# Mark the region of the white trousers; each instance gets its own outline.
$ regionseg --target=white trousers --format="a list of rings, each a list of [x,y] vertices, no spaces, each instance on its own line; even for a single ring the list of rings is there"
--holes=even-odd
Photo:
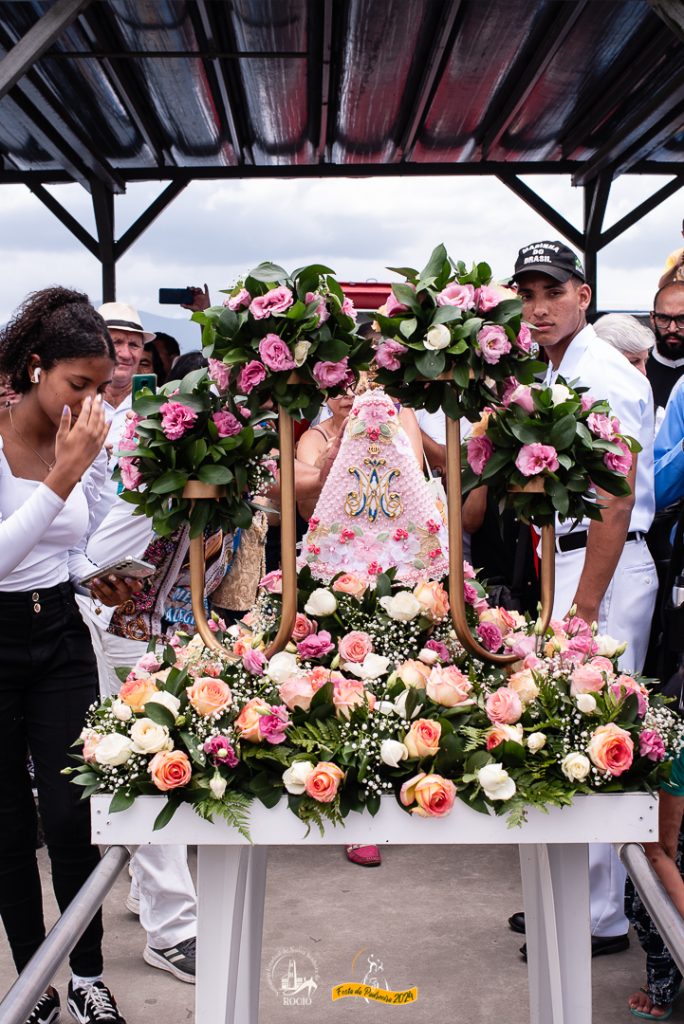
[[[654,564],[644,540],[626,543],[614,575],[600,605],[598,628],[600,634],[606,634],[625,642],[629,645],[619,661],[620,668],[629,672],[640,672],[645,659],[657,591],[657,578]],[[606,937],[626,934],[629,926],[624,910],[624,892],[626,872],[611,844],[589,844],[591,935]],[[584,563],[585,549],[555,555],[556,580],[553,618],[561,618],[571,606]]]
[[[168,949],[187,939],[196,935],[196,893],[187,863],[187,848],[181,845],[139,846],[130,863],[132,880],[131,893],[140,900],[140,921],[147,934],[148,945],[156,949]],[[147,649],[147,642],[118,637],[99,628],[88,614],[83,615],[90,631],[97,662],[100,694],[103,699],[118,693],[121,683],[116,673],[116,667],[131,667]],[[76,596],[82,610],[88,599]]]

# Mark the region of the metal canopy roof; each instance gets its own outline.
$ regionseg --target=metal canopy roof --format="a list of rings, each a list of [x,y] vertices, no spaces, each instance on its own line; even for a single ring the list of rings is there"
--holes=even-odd
[[[226,0],[2,0],[0,16],[0,183],[25,182],[104,263],[112,263],[190,179],[195,178],[407,174],[496,174],[582,250],[596,252],[684,183],[684,5],[681,0]],[[626,172],[672,174],[676,177],[607,233],[601,230],[611,179]],[[572,227],[517,177],[534,172],[571,174],[574,184],[586,186],[584,230]],[[113,195],[124,191],[127,181],[169,180],[170,186],[122,239],[113,238]],[[75,180],[92,192],[99,238],[89,236],[42,186]]]

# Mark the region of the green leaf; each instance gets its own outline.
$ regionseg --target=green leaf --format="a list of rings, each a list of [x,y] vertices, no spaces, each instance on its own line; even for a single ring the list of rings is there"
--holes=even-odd
[[[387,267],[386,269],[394,273],[400,274],[402,276],[413,283],[417,280],[418,272],[414,268],[406,267]]]
[[[456,307],[448,305],[436,307],[431,319],[431,325],[448,323],[456,320],[460,320],[462,316],[462,311]]]
[[[439,376],[445,371],[446,363],[446,358],[443,351],[431,351],[427,350],[416,357],[416,366],[420,374],[430,380],[433,380]]]
[[[168,707],[155,701],[147,701],[145,705],[145,715],[155,723],[166,727],[170,729],[174,727],[175,723],[175,717]]]
[[[198,479],[204,483],[218,485],[230,483],[233,479],[233,472],[226,466],[206,464],[200,467],[197,474]]]
[[[156,395],[158,396],[142,397],[133,400],[132,407],[136,413],[144,417],[152,416],[158,413],[160,406],[166,401],[168,396],[162,395]],[[155,421],[153,426],[157,427],[160,425]]]
[[[401,321],[399,328],[400,333],[404,338],[409,339],[416,329],[418,325],[418,322],[415,316]]]
[[[379,598],[392,595],[391,594],[392,587],[390,578],[385,573],[377,575],[375,593],[377,598]]]
[[[163,828],[170,822],[181,802],[180,800],[167,797],[167,802],[155,819],[153,826],[153,831],[157,831]]]
[[[188,474],[177,470],[168,470],[159,477],[149,488],[152,493],[159,494],[166,494],[175,491],[181,491],[184,487],[188,480]]]
[[[571,445],[575,438],[577,430],[577,422],[574,415],[569,414],[560,418],[553,426],[550,432],[547,443],[559,450],[563,450]]]
[[[182,378],[180,386],[180,393],[184,395],[194,392],[197,388],[198,384],[208,376],[208,369],[205,367],[200,367],[199,369],[192,371]]]
[[[248,276],[261,283],[269,283],[285,281],[288,279],[288,274],[283,268],[270,262],[262,262],[255,268],[249,272]]]
[[[113,796],[109,808],[109,813],[114,813],[126,810],[134,803],[135,796],[129,792],[119,789]]]
[[[444,244],[439,244],[432,252],[426,265],[420,273],[419,278],[422,283],[428,285],[434,282],[442,270],[444,264],[447,259],[447,252]]]

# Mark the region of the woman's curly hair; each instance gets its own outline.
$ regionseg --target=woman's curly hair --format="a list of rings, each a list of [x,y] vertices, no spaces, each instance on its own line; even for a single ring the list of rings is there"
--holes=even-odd
[[[0,374],[6,374],[15,392],[24,393],[30,389],[29,360],[32,355],[37,355],[43,368],[49,371],[58,361],[88,357],[107,357],[115,361],[114,346],[104,321],[92,306],[86,294],[56,286],[30,293],[5,327],[0,330]]]

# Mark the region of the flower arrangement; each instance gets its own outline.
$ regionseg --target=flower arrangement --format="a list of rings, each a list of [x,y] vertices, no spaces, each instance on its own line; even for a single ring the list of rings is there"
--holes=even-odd
[[[633,454],[641,449],[636,439],[620,433],[620,424],[605,400],[595,401],[582,387],[574,388],[559,377],[551,387],[539,384],[510,386],[503,400],[503,404],[487,409],[463,446],[465,455],[463,481],[464,491],[486,483],[496,498],[507,500],[521,520],[533,520],[539,525],[553,522],[555,513],[563,520],[600,519],[602,506],[597,499],[596,487],[614,495],[630,494],[628,479]],[[532,480],[541,485],[539,492],[510,490],[528,485]]]
[[[181,381],[170,381],[156,395],[144,388],[133,401],[133,415],[129,418],[119,443],[119,461],[115,474],[123,486],[121,498],[138,506],[139,513],[151,517],[156,535],[168,536],[189,519],[191,538],[208,529],[220,528],[227,532],[251,524],[252,513],[249,498],[266,490],[274,479],[275,464],[269,456],[277,437],[268,426],[272,414],[262,412],[253,416],[245,405],[238,405],[229,397],[220,395],[205,368],[191,372]],[[225,495],[221,500],[199,500],[194,503],[183,497],[184,486],[191,480],[224,487]]]
[[[452,261],[442,244],[433,251],[425,268],[419,272],[412,268],[387,268],[404,276],[405,283],[395,284],[385,305],[377,311],[376,321],[383,338],[376,345],[377,382],[404,405],[436,411],[439,407],[454,420],[464,415],[473,420],[478,418],[483,406],[495,400],[510,377],[528,385],[545,366],[533,358],[533,345],[529,328],[522,321],[522,304],[513,290],[492,283],[491,268],[485,263],[474,264],[469,272],[464,263]]]
[[[292,811],[308,824],[340,823],[351,810],[378,811],[382,795],[393,794],[408,813],[437,818],[449,813],[457,796],[474,810],[507,814],[511,825],[523,822],[527,808],[569,804],[576,793],[647,788],[669,774],[669,760],[684,743],[684,726],[643,681],[617,669],[621,644],[595,634],[580,620],[553,622],[545,634],[517,613],[489,607],[482,588],[467,565],[471,624],[491,646],[504,646],[520,656],[510,675],[472,659],[457,642],[449,624],[447,595],[438,581],[425,581],[410,589],[396,587],[390,573],[379,576],[373,591],[358,577],[344,573],[322,588],[305,569],[300,575],[300,611],[289,647],[267,660],[263,650],[278,614],[278,573],[265,578],[256,608],[241,627],[220,633],[226,653],[205,650],[199,637],[184,645],[178,638],[159,655],[151,651],[128,673],[119,695],[91,708],[76,768],[69,768],[86,797],[99,790],[113,793],[111,810],[124,809],[141,793],[167,796],[155,827],[162,827],[182,802],[189,802],[202,817],[222,816],[247,836],[249,802],[256,798],[271,807],[285,796]]]
[[[352,300],[345,297],[331,269],[321,265],[303,267],[290,274],[274,263],[262,263],[229,289],[224,305],[193,314],[193,319],[202,324],[204,353],[209,357],[211,372],[221,388],[242,395],[254,413],[267,397],[297,418],[312,418],[326,399],[340,394],[355,381],[360,369],[367,369],[371,353],[369,343],[355,333],[356,315]]]

